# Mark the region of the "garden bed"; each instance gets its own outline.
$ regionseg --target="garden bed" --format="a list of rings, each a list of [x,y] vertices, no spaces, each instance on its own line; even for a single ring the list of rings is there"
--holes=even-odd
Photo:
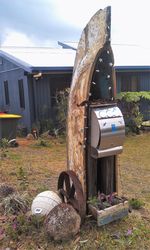
[[[97,221],[97,225],[100,226],[102,226],[122,218],[128,215],[129,209],[129,205],[128,201],[124,201],[126,202],[122,202],[116,205],[114,205],[110,207],[106,208],[102,210],[100,210],[91,204],[88,205],[89,211]]]

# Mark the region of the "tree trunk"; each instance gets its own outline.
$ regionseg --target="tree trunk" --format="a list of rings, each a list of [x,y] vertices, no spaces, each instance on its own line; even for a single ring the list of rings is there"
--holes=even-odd
[[[75,60],[74,70],[69,98],[67,137],[67,145],[68,167],[69,169],[75,171],[82,185],[84,193],[86,194],[86,144],[86,132],[87,118],[86,120],[87,112],[87,103],[89,99],[90,93],[89,94],[90,89],[91,81],[92,76],[97,57],[100,53],[105,45],[110,39],[110,7],[108,7],[103,10],[99,10],[91,19],[83,31],[79,42]]]

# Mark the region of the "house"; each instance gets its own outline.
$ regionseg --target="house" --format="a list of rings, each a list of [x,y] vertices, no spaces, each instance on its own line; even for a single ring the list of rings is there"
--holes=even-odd
[[[61,48],[56,49],[48,48],[18,48],[1,48],[0,53],[0,111],[6,111],[12,113],[20,114],[23,117],[20,120],[22,127],[27,127],[29,131],[33,124],[42,119],[54,118],[55,114],[55,95],[57,90],[61,90],[65,88],[70,86],[75,55],[75,51],[71,50],[65,50]]]
[[[114,55],[115,60],[115,64],[116,80],[117,93],[131,91],[136,91],[134,92],[143,91],[150,91],[150,48],[138,46],[136,45],[129,45],[113,44],[112,47]],[[150,102],[145,100],[141,100],[143,101],[140,104],[140,109],[143,115],[145,121],[146,120],[150,120]],[[61,48],[67,49],[71,49],[71,48],[76,50],[78,44],[74,42],[69,42],[62,43],[64,42],[58,42],[58,44],[63,47]]]
[[[56,103],[55,96],[56,92],[70,86],[76,50],[77,43],[65,43],[57,42],[62,47],[56,48],[28,48],[4,47],[0,49],[0,111],[5,111],[12,113],[21,114],[20,126],[25,127],[30,131],[32,125],[40,120],[49,119],[49,118],[54,119],[56,110],[55,109]],[[133,46],[112,45],[115,58],[115,64],[117,83],[117,91],[150,91],[150,50]],[[145,112],[145,119],[150,119],[150,111],[148,114],[147,110],[150,109],[150,104],[146,103],[143,112]]]
[[[117,83],[117,91],[118,93],[124,91],[150,91],[150,48],[145,48],[135,45],[127,45],[113,44],[112,47],[115,59],[115,67]],[[72,49],[76,50],[78,44],[74,42],[65,43],[61,42],[57,42],[62,48],[67,49]]]

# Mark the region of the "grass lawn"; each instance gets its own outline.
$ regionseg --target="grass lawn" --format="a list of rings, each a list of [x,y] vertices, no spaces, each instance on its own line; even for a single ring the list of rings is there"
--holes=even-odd
[[[22,250],[50,249],[69,249],[73,250],[84,249],[100,249],[104,250],[119,249],[139,249],[141,250],[150,249],[150,133],[146,133],[141,135],[127,137],[124,147],[124,151],[119,157],[119,168],[120,190],[121,194],[130,198],[136,198],[144,203],[144,204],[140,210],[133,210],[131,214],[122,220],[115,222],[101,228],[97,228],[96,223],[93,219],[87,218],[79,233],[74,239],[67,242],[59,243],[55,243],[47,239],[43,231],[42,227],[37,228],[30,228],[29,232],[25,230],[15,234],[12,225],[12,217],[9,215],[0,214],[0,248],[1,250],[6,248]],[[50,141],[45,147],[43,142],[32,141],[28,141],[25,139],[18,139],[19,144],[19,148],[9,148],[6,153],[6,157],[1,157],[0,162],[0,182],[9,184],[15,188],[20,193],[26,191],[31,200],[38,193],[48,189],[55,191],[57,187],[57,179],[60,172],[66,169],[66,149],[65,144],[60,139]]]

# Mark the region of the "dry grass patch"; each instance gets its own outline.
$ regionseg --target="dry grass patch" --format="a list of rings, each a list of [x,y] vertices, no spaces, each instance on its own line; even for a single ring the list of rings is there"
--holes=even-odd
[[[70,242],[56,243],[52,242],[45,237],[42,226],[35,221],[30,220],[30,216],[26,215],[23,215],[14,219],[12,216],[5,216],[1,213],[0,220],[0,249],[4,249],[9,246],[12,249],[24,250],[39,249],[53,250],[58,249],[72,249],[76,250],[83,249],[109,249],[107,250],[116,249],[122,250],[129,249],[149,249],[150,243],[150,134],[148,133],[143,135],[127,137],[124,147],[124,152],[119,156],[121,186],[122,194],[130,198],[135,198],[142,201],[145,204],[138,210],[133,212],[126,218],[98,229],[95,221],[90,218],[86,219],[80,233],[74,239],[69,241]],[[9,148],[6,154],[7,156],[0,160],[0,173],[1,183],[7,183],[13,186],[18,192],[23,193],[25,189],[31,200],[38,193],[47,189],[56,191],[57,179],[61,171],[66,170],[66,145],[62,141],[54,140],[48,141],[49,146],[37,146],[37,141],[28,141],[25,139],[18,139],[19,144],[19,148]],[[14,220],[18,220],[18,224],[21,227],[15,231],[13,229]],[[29,226],[29,234],[27,229]],[[24,186],[21,183],[23,182]]]

